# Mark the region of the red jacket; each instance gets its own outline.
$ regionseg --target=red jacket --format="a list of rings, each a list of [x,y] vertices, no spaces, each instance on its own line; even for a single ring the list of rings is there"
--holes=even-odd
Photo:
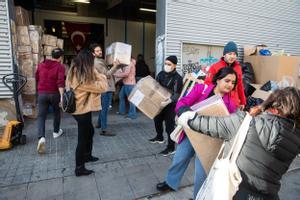
[[[235,90],[232,91],[232,97],[234,100],[237,106],[242,105],[246,105],[246,100],[242,78],[242,70],[240,65],[238,61],[236,61],[230,66],[232,66],[234,70],[237,74],[238,81]],[[229,65],[225,62],[223,56],[218,62],[213,64],[209,69],[208,74],[206,77],[205,82],[207,85],[212,83],[212,80],[215,74],[221,69],[228,66]]]
[[[57,93],[59,92],[58,88],[64,88],[65,86],[65,79],[64,81],[65,70],[64,66],[60,63],[56,61],[50,60],[45,60],[45,61],[39,64],[35,74],[35,76],[38,86],[38,93]]]

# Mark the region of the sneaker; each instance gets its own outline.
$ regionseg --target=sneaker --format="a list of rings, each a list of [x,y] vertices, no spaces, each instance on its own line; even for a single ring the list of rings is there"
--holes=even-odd
[[[159,139],[156,137],[154,138],[148,140],[148,141],[153,144],[158,143],[159,144],[163,144],[165,142],[164,139]]]
[[[171,188],[166,182],[161,182],[163,183],[158,183],[156,186],[157,190],[162,192],[173,191],[175,190]]]
[[[60,128],[58,133],[54,132],[53,133],[53,138],[56,138],[60,136],[64,133],[62,129],[61,130]]]
[[[125,114],[118,112],[115,113],[118,115],[125,115]]]
[[[45,137],[41,137],[38,142],[37,150],[39,154],[40,152],[40,154],[45,153]]]
[[[174,154],[175,154],[175,150],[174,149],[166,148],[166,149],[160,152],[159,154],[162,154],[164,156],[168,156]]]
[[[100,135],[105,136],[114,136],[117,135],[109,131],[102,131],[101,130]]]

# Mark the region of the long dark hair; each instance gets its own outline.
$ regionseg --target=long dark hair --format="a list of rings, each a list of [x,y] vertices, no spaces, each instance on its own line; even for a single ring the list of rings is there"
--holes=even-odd
[[[83,48],[73,60],[72,65],[69,71],[70,75],[69,73],[68,79],[73,81],[74,75],[78,81],[78,82],[83,83],[92,82],[90,81],[95,81],[96,78],[94,72],[94,57],[92,53],[88,50]]]
[[[263,111],[269,109],[269,108],[273,108],[279,111],[279,113],[288,118],[294,120],[298,125],[300,122],[300,90],[294,87],[287,87],[285,88],[276,90],[261,104],[261,108]]]
[[[236,78],[235,85],[234,83],[234,88],[233,88],[234,90],[236,86],[238,81],[238,77],[237,74],[232,67],[225,67],[221,69],[215,74],[215,75],[212,80],[212,83],[216,85],[217,85],[217,80],[221,80],[222,79],[228,75],[230,74],[234,74]]]

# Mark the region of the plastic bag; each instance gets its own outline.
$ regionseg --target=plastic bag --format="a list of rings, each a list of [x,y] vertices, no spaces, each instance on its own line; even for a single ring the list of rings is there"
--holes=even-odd
[[[294,87],[295,85],[295,80],[290,76],[283,76],[282,80],[277,83],[278,87],[281,89],[287,87]]]

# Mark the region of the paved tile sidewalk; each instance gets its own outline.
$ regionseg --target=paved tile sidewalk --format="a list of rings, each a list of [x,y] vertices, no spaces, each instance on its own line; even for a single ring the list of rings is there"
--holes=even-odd
[[[95,170],[95,174],[85,177],[75,177],[74,172],[75,160],[74,162],[75,149],[77,141],[77,131],[75,121],[71,116],[65,114],[62,120],[62,127],[65,131],[64,135],[56,139],[52,139],[52,120],[47,121],[46,147],[47,153],[44,155],[39,155],[36,151],[37,140],[36,137],[36,120],[26,121],[26,126],[24,132],[27,136],[28,141],[26,145],[22,146],[17,146],[10,150],[6,151],[0,152],[0,200],[21,199],[35,200],[44,199],[61,199],[80,200],[85,199],[118,200],[137,199],[146,200],[150,199],[157,200],[184,200],[192,197],[193,189],[193,178],[194,162],[191,163],[182,181],[182,188],[177,192],[172,192],[160,195],[154,187],[158,182],[163,181],[167,170],[171,163],[172,157],[164,157],[156,154],[164,149],[165,145],[157,144],[149,144],[148,139],[154,136],[155,131],[153,121],[140,114],[137,120],[132,120],[126,119],[122,116],[116,115],[111,112],[109,116],[109,126],[114,133],[118,133],[116,137],[105,137],[98,134],[99,130],[95,129],[96,133],[94,137],[94,155],[100,158],[98,162],[86,165],[89,168]],[[280,194],[281,199],[299,199],[300,193],[300,160],[298,157],[292,164],[288,172],[283,178]],[[97,116],[95,114],[93,120],[96,121]]]

